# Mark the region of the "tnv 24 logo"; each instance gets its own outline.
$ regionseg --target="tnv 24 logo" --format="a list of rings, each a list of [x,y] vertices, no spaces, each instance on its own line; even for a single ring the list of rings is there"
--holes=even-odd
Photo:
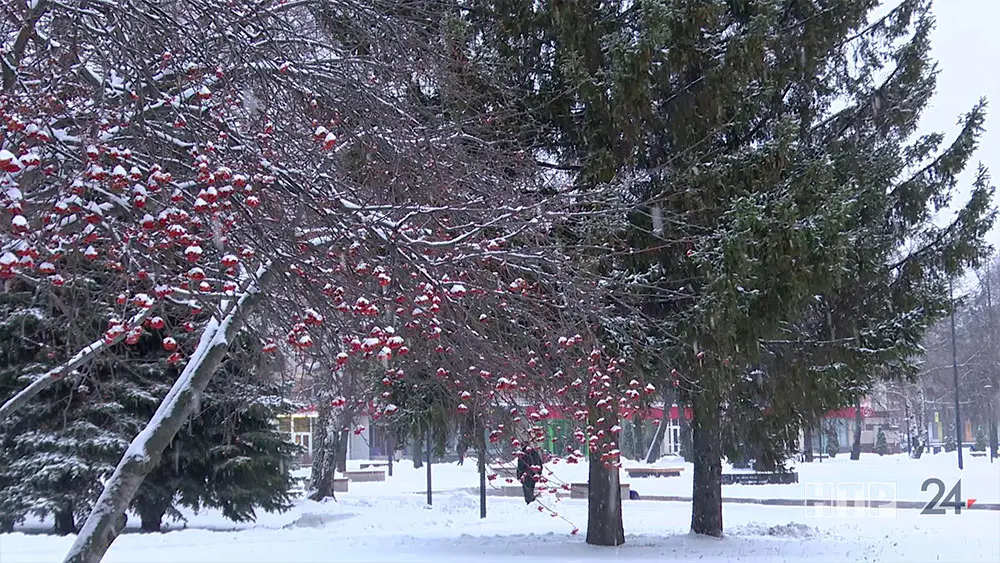
[[[963,508],[971,508],[976,500],[972,498],[962,501],[961,484],[960,478],[945,496],[946,487],[945,483],[940,479],[936,478],[928,478],[923,483],[921,487],[921,491],[927,491],[932,488],[936,488],[936,492],[933,497],[925,506],[921,513],[923,515],[937,515],[946,514],[948,506],[954,509],[955,514],[960,514]]]

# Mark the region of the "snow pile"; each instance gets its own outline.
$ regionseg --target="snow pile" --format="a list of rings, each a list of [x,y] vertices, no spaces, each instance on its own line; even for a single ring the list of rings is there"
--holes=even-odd
[[[786,538],[812,538],[821,535],[815,528],[804,524],[793,522],[787,524],[771,525],[760,523],[752,523],[739,527],[731,532],[730,535],[741,536],[768,536]]]

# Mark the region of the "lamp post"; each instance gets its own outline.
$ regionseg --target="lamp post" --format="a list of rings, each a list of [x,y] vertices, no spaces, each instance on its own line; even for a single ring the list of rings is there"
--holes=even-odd
[[[909,457],[913,458],[912,451],[913,447],[911,422],[910,418],[908,405],[908,401],[904,395],[903,399],[904,407],[904,420],[906,425],[907,433],[907,446],[906,450]]]
[[[953,282],[949,278],[949,298],[951,302],[951,331],[953,366],[953,374],[955,393],[955,401],[956,439],[958,458],[958,468],[963,470],[962,435],[959,396],[959,381],[957,361],[957,347],[955,323],[955,304],[953,294]]]
[[[987,383],[985,386],[988,404],[989,418],[989,443],[988,448],[990,452],[990,461],[992,464],[997,453],[995,448],[996,440],[996,421],[994,415],[994,405],[993,388],[991,384]]]

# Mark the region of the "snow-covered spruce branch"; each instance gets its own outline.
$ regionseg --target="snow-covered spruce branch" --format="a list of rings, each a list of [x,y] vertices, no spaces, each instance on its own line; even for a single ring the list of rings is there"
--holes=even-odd
[[[197,347],[188,363],[145,427],[132,441],[104,488],[65,559],[65,563],[99,563],[119,532],[125,513],[146,476],[157,466],[164,451],[199,403],[201,395],[227,352],[231,342],[244,325],[247,318],[259,301],[262,288],[275,278],[277,266],[270,262],[261,266],[235,302],[223,302],[206,326]]]
[[[93,342],[80,350],[66,362],[40,375],[26,387],[5,402],[0,408],[0,423],[6,419],[29,402],[36,396],[59,380],[85,364],[108,348],[118,343],[126,337],[131,327],[139,326],[153,310],[152,306],[143,308],[124,325],[126,328],[110,339],[103,337]]]

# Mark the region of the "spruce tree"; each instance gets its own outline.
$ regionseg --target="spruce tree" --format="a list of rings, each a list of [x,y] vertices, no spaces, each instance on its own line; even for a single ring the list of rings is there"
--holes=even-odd
[[[982,122],[982,106],[974,107],[954,143],[941,149],[942,135],[911,139],[921,111],[934,91],[934,69],[928,57],[929,2],[906,0],[874,22],[867,18],[877,3],[842,0],[825,3],[671,2],[599,3],[480,2],[483,34],[511,83],[520,84],[524,110],[539,126],[533,142],[545,147],[548,165],[575,173],[575,187],[582,195],[608,185],[631,207],[625,250],[615,229],[605,230],[607,254],[606,288],[634,294],[647,334],[643,342],[662,367],[693,411],[694,488],[693,531],[721,535],[721,458],[749,447],[764,466],[779,468],[797,445],[798,428],[830,409],[855,402],[877,378],[906,373],[925,327],[944,311],[943,282],[983,256],[983,236],[993,222],[986,173],[980,173],[971,196],[951,225],[937,228],[928,218],[947,201],[975,146]]]
[[[101,479],[109,474],[128,443],[118,430],[123,410],[105,388],[87,374],[70,377],[46,390],[26,408],[0,425],[0,526],[8,530],[31,514],[39,518],[52,517],[57,534],[74,534],[80,517],[85,516],[101,489]],[[87,287],[35,288],[14,282],[0,296],[0,395],[4,400],[25,385],[25,378],[44,371],[74,352],[87,338],[104,331],[97,316],[66,317],[87,309],[76,306],[87,298]]]
[[[966,167],[976,149],[984,118],[984,104],[978,104],[961,119],[961,128],[947,146],[941,133],[912,138],[920,115],[933,93],[935,70],[929,55],[929,35],[932,23],[927,2],[912,1],[901,5],[856,38],[868,64],[850,78],[852,103],[819,123],[814,134],[828,149],[848,207],[843,253],[837,270],[829,272],[833,283],[783,328],[784,336],[763,345],[777,368],[771,374],[786,393],[775,398],[792,401],[791,420],[807,420],[829,409],[858,404],[878,379],[915,377],[915,363],[922,353],[921,340],[927,329],[949,311],[948,282],[964,269],[974,266],[986,255],[984,236],[995,220],[990,204],[993,191],[985,170],[978,170],[969,198],[949,224],[933,224],[933,213],[949,203],[959,175]],[[892,69],[888,74],[876,72],[881,68]]]
[[[289,470],[300,448],[288,442],[275,426],[276,416],[290,412],[290,404],[282,398],[284,391],[248,341],[232,347],[218,374],[202,396],[200,410],[167,448],[159,466],[150,473],[132,504],[133,511],[140,516],[142,530],[159,531],[164,517],[183,519],[178,507],[221,509],[225,517],[236,522],[253,520],[257,508],[270,512],[283,511],[290,507],[292,481]],[[115,381],[114,388],[127,413],[129,432],[138,432],[155,410],[176,374],[176,369],[168,362],[169,352],[162,349],[160,336],[152,334],[129,349],[128,360],[113,363],[98,362],[94,369]]]
[[[102,357],[90,364],[85,374],[75,375],[49,389],[0,428],[0,523],[7,531],[30,514],[54,519],[57,534],[75,533],[78,519],[86,515],[128,444],[153,413],[177,372],[153,328],[136,343],[116,346],[112,357]],[[221,371],[226,375],[206,390],[199,415],[190,420],[188,430],[176,438],[162,464],[148,477],[132,505],[146,530],[158,530],[164,514],[179,518],[178,506],[221,508],[226,517],[236,521],[253,519],[255,507],[278,511],[290,506],[289,465],[297,450],[274,426],[275,416],[286,409],[278,385],[268,380],[269,374],[244,347],[234,347]],[[80,307],[81,315],[68,327],[58,320],[73,299],[84,299],[87,293],[78,287],[59,290],[13,286],[0,297],[0,398],[5,398],[25,385],[20,379],[45,369],[79,347],[79,342],[90,342],[103,332],[106,312]]]
[[[975,441],[972,450],[982,452],[987,451],[988,443],[987,434],[981,426],[977,428],[975,435]]]

